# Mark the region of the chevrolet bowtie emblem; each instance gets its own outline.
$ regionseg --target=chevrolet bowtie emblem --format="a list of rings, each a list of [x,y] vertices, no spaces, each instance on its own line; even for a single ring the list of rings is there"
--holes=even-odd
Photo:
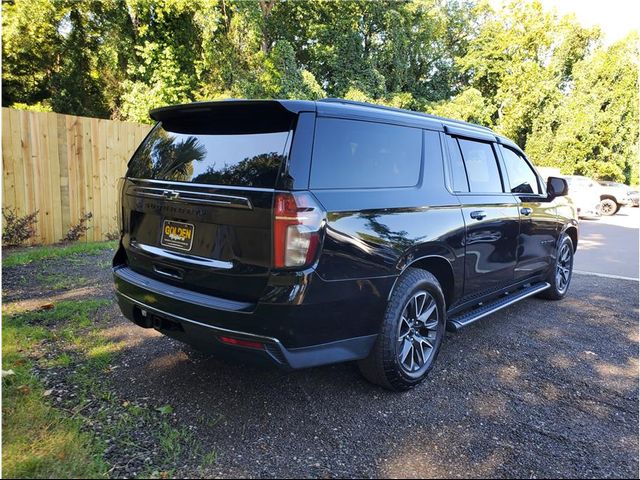
[[[178,192],[174,190],[164,190],[163,192],[163,196],[167,199],[175,199],[179,197],[179,192]]]

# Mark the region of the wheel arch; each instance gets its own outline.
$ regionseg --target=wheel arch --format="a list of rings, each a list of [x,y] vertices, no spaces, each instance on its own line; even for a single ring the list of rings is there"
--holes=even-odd
[[[617,204],[619,203],[614,195],[608,194],[601,194],[600,197],[601,201],[607,199],[609,199],[613,201]]]
[[[456,285],[454,269],[449,260],[443,256],[439,255],[426,255],[419,258],[414,259],[409,263],[406,264],[402,270],[401,275],[407,268],[416,268],[424,270],[434,275],[440,284],[444,295],[447,308],[455,301],[456,295]],[[394,291],[392,287],[391,292]]]
[[[578,244],[578,231],[577,227],[573,225],[568,225],[563,231],[563,233],[567,234],[571,239],[573,244],[574,254],[577,250]]]

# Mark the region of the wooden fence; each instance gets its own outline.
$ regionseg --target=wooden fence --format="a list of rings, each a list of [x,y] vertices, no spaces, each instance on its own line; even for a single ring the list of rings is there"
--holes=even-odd
[[[64,237],[71,226],[78,223],[80,218],[90,211],[94,217],[86,223],[89,228],[83,240],[88,241],[104,240],[110,234],[117,232],[116,200],[116,187],[118,178],[124,175],[127,163],[134,150],[150,129],[149,125],[49,113],[24,111],[2,108],[3,207],[14,208],[21,216],[38,210],[37,234],[32,243],[54,244]]]

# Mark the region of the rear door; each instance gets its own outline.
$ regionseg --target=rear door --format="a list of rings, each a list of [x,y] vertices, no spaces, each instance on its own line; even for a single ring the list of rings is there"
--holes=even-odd
[[[131,159],[123,189],[123,241],[129,265],[134,271],[165,282],[209,294],[245,301],[256,300],[263,291],[272,263],[272,208],[276,185],[285,169],[298,115],[288,111],[276,102],[229,102],[219,107],[161,112],[158,123]]]
[[[550,265],[554,254],[559,228],[555,203],[548,200],[543,185],[534,169],[523,155],[515,149],[500,144],[499,149],[508,175],[509,189],[518,200],[520,211],[520,227],[515,274],[516,280],[522,280],[546,271]]]
[[[495,147],[492,142],[448,135],[447,142],[451,164],[452,188],[460,199],[466,228],[465,243],[465,270],[464,301],[474,296],[486,294],[513,283],[519,227],[519,215],[517,202],[513,195],[505,191],[505,183],[498,164]]]

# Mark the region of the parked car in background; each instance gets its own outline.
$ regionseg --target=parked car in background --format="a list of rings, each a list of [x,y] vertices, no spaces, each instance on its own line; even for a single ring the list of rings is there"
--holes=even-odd
[[[629,197],[631,204],[632,207],[640,207],[640,192],[636,189],[630,189],[629,192]]]
[[[321,101],[223,101],[163,107],[150,112],[157,123],[133,156],[121,188],[120,243],[112,265],[118,299],[123,315],[143,328],[154,328],[167,335],[221,355],[249,358],[293,369],[357,360],[365,378],[388,389],[405,390],[423,381],[436,359],[447,329],[456,331],[496,311],[532,295],[559,301],[568,291],[579,236],[575,208],[566,198],[567,181],[551,176],[545,184],[519,146],[485,127],[414,112],[329,98]]]
[[[599,218],[601,215],[601,186],[594,180],[585,176],[571,175],[563,175],[562,177],[567,181],[569,188],[568,195],[572,200],[577,209],[578,218]]]
[[[608,216],[616,214],[623,206],[631,205],[632,201],[630,193],[631,191],[627,185],[621,183],[609,181],[599,181],[601,188],[601,192],[600,196],[601,202],[601,214]],[[636,193],[636,201],[637,199],[637,191]]]

